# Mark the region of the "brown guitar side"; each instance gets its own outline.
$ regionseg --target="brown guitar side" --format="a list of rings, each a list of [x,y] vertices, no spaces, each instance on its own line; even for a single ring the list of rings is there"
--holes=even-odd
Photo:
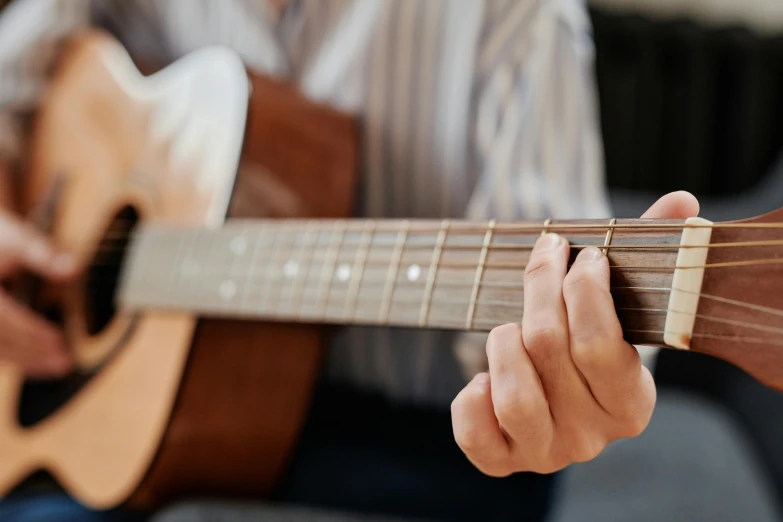
[[[180,496],[203,494],[259,497],[267,494],[283,471],[307,412],[311,391],[319,365],[324,327],[238,321],[200,320],[170,424],[153,467],[132,500],[133,505],[151,507]],[[284,84],[252,76],[253,93],[241,168],[232,199],[229,217],[346,217],[351,216],[356,175],[357,129],[353,121],[328,108],[314,105]]]

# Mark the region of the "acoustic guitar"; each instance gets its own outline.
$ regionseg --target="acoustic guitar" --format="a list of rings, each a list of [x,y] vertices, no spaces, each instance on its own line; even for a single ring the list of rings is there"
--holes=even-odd
[[[283,472],[306,413],[328,325],[364,325],[485,331],[523,317],[524,268],[535,240],[546,231],[561,233],[572,244],[572,256],[588,244],[602,248],[611,263],[611,292],[628,342],[701,352],[733,363],[770,387],[783,391],[783,215],[780,211],[741,222],[712,223],[704,219],[668,220],[627,219],[499,223],[455,220],[367,220],[350,218],[357,185],[358,125],[351,117],[306,100],[288,85],[249,74],[235,54],[219,47],[198,51],[149,76],[143,76],[125,50],[107,35],[91,31],[75,39],[62,58],[34,130],[23,209],[60,244],[77,254],[85,274],[78,282],[59,288],[29,286],[31,302],[60,316],[79,368],[71,378],[51,383],[28,383],[15,367],[0,366],[0,493],[6,494],[37,470],[46,470],[65,490],[87,506],[106,508],[125,503],[149,508],[185,495],[265,496]]]

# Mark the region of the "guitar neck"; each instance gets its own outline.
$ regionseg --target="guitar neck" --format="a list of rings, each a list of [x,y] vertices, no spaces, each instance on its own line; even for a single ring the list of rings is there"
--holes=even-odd
[[[544,231],[558,232],[571,243],[571,260],[585,245],[604,248],[611,265],[611,292],[628,341],[640,344],[664,344],[663,333],[683,227],[683,220],[595,220],[497,223],[493,222],[360,220],[270,221],[231,221],[218,230],[165,228],[159,226],[137,230],[126,259],[120,295],[120,305],[129,310],[177,310],[200,315],[314,323],[357,324],[486,331],[504,323],[521,321],[524,307],[524,273],[533,245]]]

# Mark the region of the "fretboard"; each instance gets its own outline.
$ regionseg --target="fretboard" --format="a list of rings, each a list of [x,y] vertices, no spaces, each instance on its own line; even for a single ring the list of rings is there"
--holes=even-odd
[[[329,221],[274,221],[231,221],[218,230],[148,227],[137,230],[126,258],[119,301],[126,309],[186,311],[203,316],[340,324],[356,324],[486,331],[507,322],[520,322],[523,316],[524,272],[535,240],[546,230],[561,234],[572,244],[572,260],[582,247],[590,245],[604,248],[612,267],[611,291],[629,342],[663,344],[662,335],[682,230],[682,221],[623,220],[521,223],[365,220]]]

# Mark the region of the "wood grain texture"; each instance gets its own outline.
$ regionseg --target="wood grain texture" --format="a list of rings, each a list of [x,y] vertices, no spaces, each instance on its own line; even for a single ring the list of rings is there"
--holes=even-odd
[[[783,264],[752,264],[737,266],[714,267],[706,268],[694,331],[692,350],[714,356],[738,366],[760,381],[777,390],[783,391]],[[712,244],[754,241],[777,241],[777,244],[727,248],[710,248],[707,264],[742,263],[757,261],[783,260],[783,227],[767,228],[723,228],[718,225],[713,231]],[[783,211],[776,211],[766,215],[735,223],[744,224],[771,223],[780,224],[783,219]]]

